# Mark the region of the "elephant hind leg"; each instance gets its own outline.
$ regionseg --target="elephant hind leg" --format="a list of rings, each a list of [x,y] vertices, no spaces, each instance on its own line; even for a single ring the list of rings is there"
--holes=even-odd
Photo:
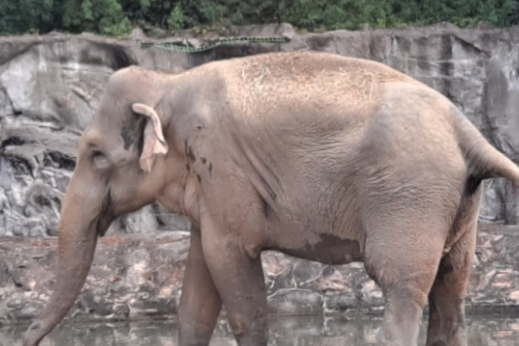
[[[437,228],[426,232],[422,229],[418,230],[411,230],[404,227],[394,228],[386,226],[376,230],[371,237],[366,238],[365,255],[365,267],[368,274],[380,287],[385,297],[385,309],[383,325],[378,337],[378,346],[417,346],[423,312],[429,292],[434,280],[443,249],[445,232]],[[420,223],[405,223],[409,225]]]
[[[464,298],[469,278],[471,266],[468,262],[473,263],[467,259],[464,264],[458,263],[456,257],[466,252],[461,250],[456,246],[449,255],[442,259],[437,276],[429,296],[429,316],[427,338],[426,346],[467,346],[467,339],[465,325]]]
[[[442,258],[439,269],[429,295],[429,317],[427,339],[426,346],[467,346],[467,340],[465,320],[464,301],[470,278],[476,244],[478,212],[481,191],[481,187],[475,194],[465,199],[462,211],[458,216],[454,225],[456,232],[461,235],[460,239],[453,245],[449,253]]]

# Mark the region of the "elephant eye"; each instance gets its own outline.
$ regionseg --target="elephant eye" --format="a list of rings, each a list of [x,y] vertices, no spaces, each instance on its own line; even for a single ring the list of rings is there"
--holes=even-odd
[[[103,157],[104,156],[102,152],[100,150],[96,149],[94,149],[95,150],[92,150],[91,156],[94,160],[95,159],[99,157]]]
[[[97,149],[93,149],[91,153],[91,157],[96,167],[99,168],[104,169],[102,168],[107,168],[109,163],[107,158],[106,157],[103,153],[103,152]]]

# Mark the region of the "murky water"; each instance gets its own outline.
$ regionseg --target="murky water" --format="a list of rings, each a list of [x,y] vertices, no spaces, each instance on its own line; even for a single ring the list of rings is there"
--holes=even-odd
[[[380,327],[380,319],[355,319],[325,318],[318,316],[310,317],[293,317],[279,318],[271,320],[270,345],[277,346],[363,346],[374,345],[376,335]],[[66,324],[57,328],[42,342],[41,346],[150,346],[175,346],[177,334],[174,323],[163,321],[159,322],[112,324]],[[519,345],[519,318],[477,318],[471,317],[468,322],[469,346],[498,346]],[[20,336],[27,326],[0,328],[0,346],[21,346]],[[211,345],[216,346],[226,346],[237,345],[224,324],[216,330]],[[423,325],[419,345],[425,345],[425,325]]]

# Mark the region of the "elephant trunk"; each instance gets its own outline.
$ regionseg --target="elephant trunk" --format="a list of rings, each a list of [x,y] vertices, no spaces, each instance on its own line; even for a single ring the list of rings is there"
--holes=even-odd
[[[100,206],[101,202],[89,204],[85,194],[76,194],[72,186],[71,192],[67,192],[63,201],[63,207],[61,213],[59,239],[59,258],[55,284],[53,292],[47,304],[38,317],[29,327],[23,336],[23,346],[37,346],[40,342],[66,315],[79,295],[84,284],[92,263],[99,233],[104,233],[110,224],[102,215]]]

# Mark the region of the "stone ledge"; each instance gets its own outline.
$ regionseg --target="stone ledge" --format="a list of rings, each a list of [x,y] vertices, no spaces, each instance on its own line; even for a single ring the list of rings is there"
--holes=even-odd
[[[189,234],[178,232],[154,232],[145,234],[107,236],[99,241],[93,265],[84,288],[67,318],[71,320],[103,320],[170,319],[176,316],[189,240]],[[380,289],[367,276],[361,262],[343,266],[323,265],[315,262],[298,259],[275,252],[269,251],[262,254],[268,293],[269,308],[273,315],[355,315],[359,313],[380,314],[383,310],[383,299]],[[56,251],[57,239],[10,238],[0,238],[0,324],[13,324],[25,322],[35,317],[47,301],[54,283],[54,270],[57,258]],[[470,291],[466,303],[468,312],[487,313],[519,312],[519,270],[516,265],[519,261],[519,226],[507,226],[491,224],[480,224],[475,262],[471,279]]]

